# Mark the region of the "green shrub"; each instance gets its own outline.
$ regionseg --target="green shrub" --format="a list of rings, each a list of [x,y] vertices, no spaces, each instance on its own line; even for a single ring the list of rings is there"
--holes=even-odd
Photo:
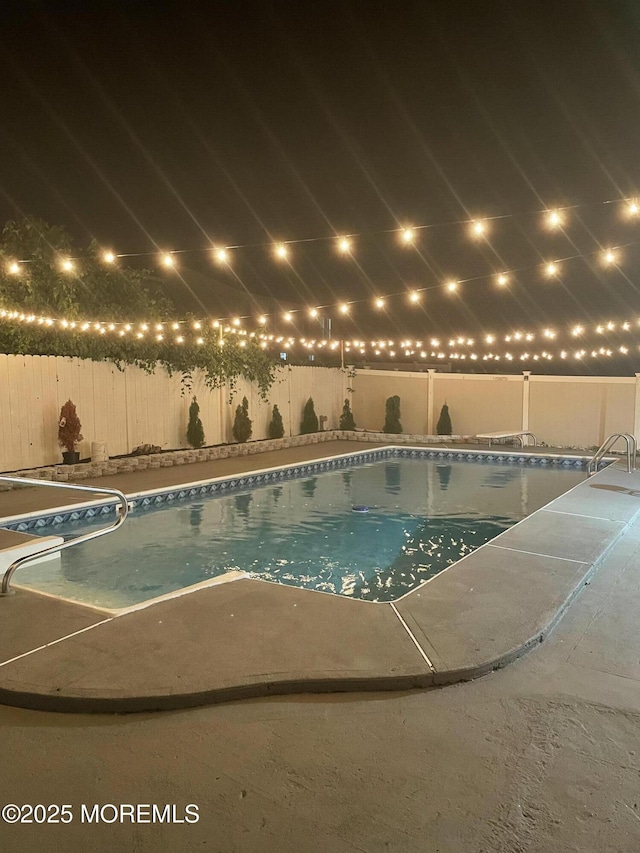
[[[273,405],[272,417],[268,427],[268,437],[271,439],[278,439],[284,437],[284,426],[282,418],[277,405]]]
[[[442,407],[436,430],[437,435],[452,435],[452,427],[448,405],[445,403]]]
[[[205,436],[202,422],[199,416],[200,407],[195,396],[194,396],[189,409],[189,418],[186,437],[189,445],[195,449],[203,448],[205,441]]]
[[[400,397],[395,395],[386,399],[385,412],[385,422],[383,428],[383,433],[397,434],[402,433],[403,429],[400,420]]]
[[[354,416],[351,410],[349,400],[345,398],[342,414],[339,423],[339,428],[342,430],[354,430],[356,426]]]
[[[251,437],[252,431],[252,422],[249,418],[248,413],[248,401],[246,397],[243,397],[242,404],[236,407],[235,419],[233,427],[233,435],[237,442],[244,443]]]
[[[59,420],[58,439],[59,445],[69,452],[75,452],[77,443],[84,439],[81,433],[81,423],[78,417],[75,404],[69,399],[61,408]]]
[[[313,399],[310,397],[304,407],[303,414],[303,419],[300,428],[300,434],[306,434],[318,432],[319,429],[318,418],[315,412]]]

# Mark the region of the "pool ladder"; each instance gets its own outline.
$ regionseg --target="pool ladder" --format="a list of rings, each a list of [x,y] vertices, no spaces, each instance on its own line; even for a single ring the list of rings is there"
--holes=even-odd
[[[628,433],[616,433],[608,436],[596,452],[588,464],[587,471],[588,476],[591,476],[597,472],[599,463],[607,452],[611,449],[617,440],[621,438],[625,440],[626,447],[627,469],[628,474],[635,471],[635,465],[637,449],[637,443],[635,437]]]
[[[109,526],[75,537],[32,554],[21,556],[11,563],[5,572],[0,587],[0,597],[11,596],[13,592],[10,587],[11,578],[17,569],[28,562],[53,554],[73,546],[110,533],[123,524],[128,514],[129,506],[126,496],[117,489],[100,488],[36,479],[32,479],[20,477],[0,476],[0,482],[8,482],[16,484],[62,488],[96,494],[116,496],[120,505],[116,507],[116,520]]]

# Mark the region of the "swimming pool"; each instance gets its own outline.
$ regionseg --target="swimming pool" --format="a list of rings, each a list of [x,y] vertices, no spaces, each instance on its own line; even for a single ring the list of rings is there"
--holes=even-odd
[[[14,582],[62,597],[110,609],[125,608],[235,571],[247,572],[251,577],[373,601],[392,601],[421,584],[585,478],[583,467],[514,456],[480,454],[464,462],[459,454],[385,449],[287,470],[236,478],[218,485],[201,485],[140,499],[126,524],[112,535],[63,551],[58,570],[49,565],[20,568]],[[72,537],[106,522],[99,514],[92,519],[71,517],[80,513],[62,513],[58,524],[41,527],[39,532]]]

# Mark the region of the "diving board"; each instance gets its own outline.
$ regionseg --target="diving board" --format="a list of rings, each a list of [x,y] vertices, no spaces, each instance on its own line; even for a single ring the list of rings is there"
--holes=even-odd
[[[519,440],[521,448],[525,446],[525,438],[531,438],[533,446],[536,446],[537,440],[535,436],[532,432],[525,430],[513,430],[509,431],[505,431],[489,432],[475,435],[477,439],[487,440],[490,448],[492,441],[496,441],[508,439]]]

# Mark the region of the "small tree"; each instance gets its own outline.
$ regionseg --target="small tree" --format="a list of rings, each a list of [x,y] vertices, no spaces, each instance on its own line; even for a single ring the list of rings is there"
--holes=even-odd
[[[385,421],[382,432],[394,434],[402,433],[403,429],[400,420],[400,397],[396,395],[390,397],[386,400],[385,413]]]
[[[248,413],[248,401],[245,395],[242,400],[242,404],[236,407],[235,419],[233,427],[233,436],[237,442],[244,443],[248,441],[252,433],[252,422],[249,418]]]
[[[205,440],[204,429],[199,414],[200,408],[195,395],[189,409],[189,419],[186,437],[189,445],[195,449],[203,447]]]
[[[58,435],[58,444],[68,452],[75,452],[77,443],[83,440],[81,433],[81,423],[78,417],[75,404],[69,399],[62,407],[60,413]]]
[[[342,430],[353,430],[357,427],[351,410],[349,400],[345,398],[342,414],[339,423],[339,428]]]
[[[278,439],[284,437],[284,426],[282,418],[277,405],[273,405],[272,418],[268,427],[268,437],[271,439]]]
[[[452,427],[448,405],[445,403],[442,407],[436,429],[437,435],[452,435]]]
[[[306,434],[318,432],[319,427],[318,418],[315,412],[313,399],[310,397],[304,407],[303,414],[303,419],[300,428],[300,434]]]

